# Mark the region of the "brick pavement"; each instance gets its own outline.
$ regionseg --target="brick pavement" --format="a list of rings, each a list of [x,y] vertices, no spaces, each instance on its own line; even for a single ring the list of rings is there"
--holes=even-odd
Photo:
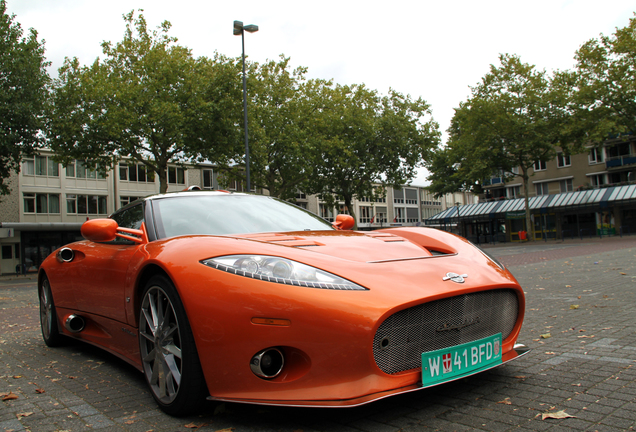
[[[527,245],[497,245],[488,249],[508,265],[524,287],[527,297],[526,320],[519,340],[534,349],[530,354],[505,366],[449,384],[387,399],[354,409],[306,409],[276,408],[234,404],[209,405],[204,414],[186,418],[172,418],[159,411],[148,393],[142,376],[130,366],[114,357],[88,345],[72,342],[63,348],[51,349],[45,346],[39,333],[35,282],[17,279],[0,281],[0,393],[12,392],[18,399],[0,402],[0,431],[81,431],[98,430],[171,432],[178,431],[330,431],[409,432],[435,430],[449,431],[568,430],[626,431],[636,429],[636,253],[636,237],[631,238]],[[542,420],[542,414],[562,412],[574,417]]]

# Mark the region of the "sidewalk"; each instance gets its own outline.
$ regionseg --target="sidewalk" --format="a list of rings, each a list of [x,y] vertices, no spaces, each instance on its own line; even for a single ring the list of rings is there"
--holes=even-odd
[[[492,244],[482,244],[480,247],[499,259],[504,264],[508,266],[522,265],[572,257],[576,257],[614,251],[623,249],[636,248],[636,236],[614,236],[600,238],[596,237],[570,240],[524,242]]]

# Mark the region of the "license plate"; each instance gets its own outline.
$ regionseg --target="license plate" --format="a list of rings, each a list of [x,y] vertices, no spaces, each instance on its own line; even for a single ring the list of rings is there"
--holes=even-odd
[[[502,341],[502,335],[500,333],[495,335],[478,340],[447,348],[429,352],[422,353],[422,382],[424,386],[428,386],[444,382],[481,371],[502,363],[502,355],[501,351]]]

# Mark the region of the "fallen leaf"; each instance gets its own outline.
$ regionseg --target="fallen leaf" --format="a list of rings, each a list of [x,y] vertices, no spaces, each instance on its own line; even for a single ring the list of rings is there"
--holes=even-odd
[[[501,404],[511,405],[511,402],[509,397],[507,397],[503,400],[496,403]]]
[[[569,287],[568,288],[573,286],[569,285],[566,285],[565,287]]]
[[[12,400],[18,399],[19,397],[18,395],[12,392],[10,392],[4,396],[3,397],[2,399],[3,401]]]
[[[16,413],[16,416],[18,419],[23,417],[27,417],[33,414],[33,412],[25,412],[21,413]]]
[[[45,393],[45,390],[41,388],[37,388],[36,387],[35,392],[39,394]]]
[[[623,272],[619,272],[619,274],[624,275],[625,275],[627,274]]]
[[[540,336],[542,339],[546,339],[551,337],[551,334],[549,333],[544,334],[540,335]]]
[[[230,432],[234,431],[234,428],[232,427],[228,428],[227,428],[215,431],[216,432]]]
[[[194,423],[190,423],[184,426],[185,427],[191,429],[198,429],[202,427],[207,426],[207,423],[203,423],[199,425],[198,425]]]
[[[572,310],[580,308],[579,307],[579,305],[570,305],[570,309]]]
[[[545,352],[545,354],[550,355],[555,355],[555,353],[553,352]]]
[[[565,412],[565,410],[549,413],[543,413],[542,416],[542,420],[544,420],[548,418],[555,419],[574,418],[575,416],[570,415]]]

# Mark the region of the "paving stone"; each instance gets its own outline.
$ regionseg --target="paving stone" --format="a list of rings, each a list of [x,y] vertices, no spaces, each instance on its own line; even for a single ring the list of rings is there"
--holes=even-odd
[[[215,404],[197,416],[174,418],[161,413],[148,392],[142,374],[123,361],[94,347],[73,341],[60,348],[52,349],[45,346],[40,337],[35,285],[12,285],[0,279],[0,296],[14,300],[2,316],[19,325],[10,328],[2,326],[0,350],[0,391],[12,391],[20,396],[19,400],[0,402],[0,432],[7,430],[43,432],[64,430],[75,432],[99,430],[137,432],[170,432],[192,430],[185,425],[201,425],[200,431],[214,431],[231,428],[236,432],[400,431],[405,432],[438,430],[477,431],[543,431],[575,430],[622,431],[636,428],[636,334],[633,330],[633,318],[636,312],[636,271],[636,236],[628,238],[507,246],[488,247],[489,251],[509,266],[527,293],[526,318],[519,340],[534,350],[517,361],[481,374],[441,386],[384,400],[355,409],[304,409],[225,404],[225,411],[215,415]],[[577,418],[541,420],[541,413],[564,410]],[[17,418],[19,412],[34,412],[29,416]],[[550,332],[552,337],[543,340],[540,335]],[[35,388],[43,388],[46,393],[36,394]]]

